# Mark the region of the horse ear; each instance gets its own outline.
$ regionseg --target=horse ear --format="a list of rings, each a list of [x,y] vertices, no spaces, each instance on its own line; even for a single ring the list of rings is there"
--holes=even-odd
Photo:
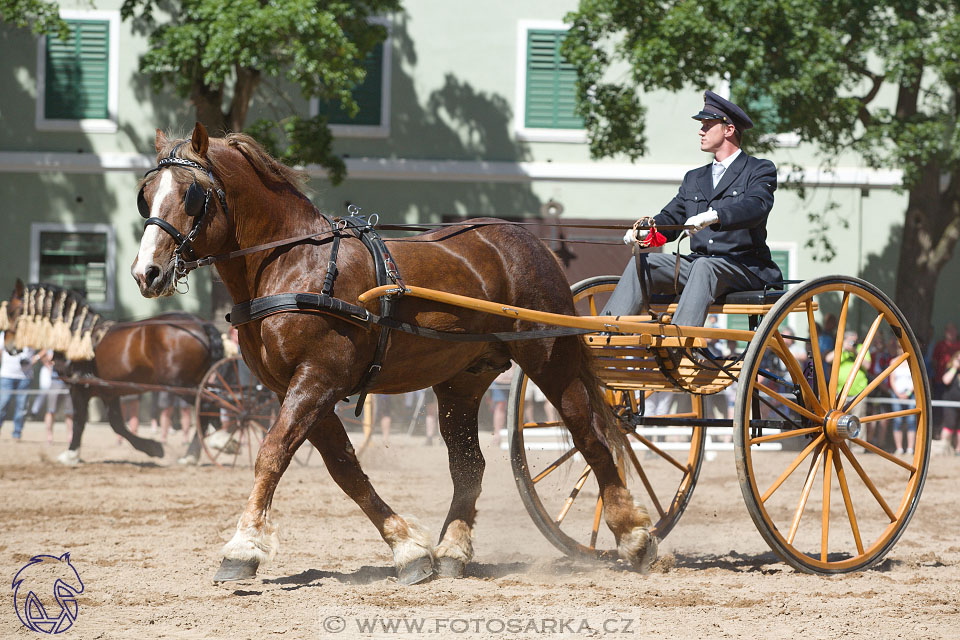
[[[158,128],[156,129],[155,148],[158,154],[167,145],[167,139],[162,130]]]
[[[192,136],[192,145],[193,151],[202,157],[205,157],[208,149],[209,142],[209,138],[206,128],[199,122],[196,123]]]
[[[14,290],[11,297],[17,299],[23,299],[24,295],[25,286],[21,279],[17,278]]]
[[[60,561],[64,561],[69,563],[70,557],[70,556],[69,552],[67,552],[62,555],[59,558]]]

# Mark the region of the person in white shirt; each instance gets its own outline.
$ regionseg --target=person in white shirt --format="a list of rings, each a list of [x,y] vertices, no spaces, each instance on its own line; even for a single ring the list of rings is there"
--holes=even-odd
[[[7,332],[0,332],[0,340],[4,345],[0,367],[0,428],[12,399],[14,407],[13,429],[13,440],[20,441],[27,410],[27,395],[22,392],[27,390],[32,382],[34,365],[40,356],[32,349],[17,350],[12,347],[8,349],[6,345]]]

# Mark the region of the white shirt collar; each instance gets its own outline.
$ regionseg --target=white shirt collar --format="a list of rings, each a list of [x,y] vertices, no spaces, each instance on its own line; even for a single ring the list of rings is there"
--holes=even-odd
[[[723,165],[725,170],[729,168],[734,161],[740,154],[743,150],[738,148],[738,149],[725,159],[719,163]],[[714,163],[718,162],[715,158]]]

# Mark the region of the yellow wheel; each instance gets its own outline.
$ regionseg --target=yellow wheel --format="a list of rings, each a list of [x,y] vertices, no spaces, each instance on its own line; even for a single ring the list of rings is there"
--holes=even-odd
[[[825,574],[844,573],[867,568],[881,560],[901,536],[917,506],[927,470],[931,440],[929,386],[918,344],[903,315],[886,295],[871,284],[851,277],[833,276],[807,281],[784,295],[762,322],[748,350],[741,372],[734,418],[735,447],[741,487],[747,507],[761,535],[786,562],[802,571]],[[910,455],[895,455],[863,439],[864,425],[884,420],[902,420],[917,436]],[[889,365],[873,375],[860,374],[871,347],[886,339],[897,351]],[[891,406],[886,394],[877,392],[893,378],[914,388],[914,397]],[[837,318],[836,338],[831,336],[820,349],[822,320],[828,312]],[[871,398],[887,400],[869,403],[878,413],[867,416],[863,410]],[[846,349],[844,335],[856,330],[855,341],[848,336]]]
[[[536,525],[551,543],[567,554],[616,558],[616,545],[611,533],[603,525],[603,507],[591,470],[573,445],[567,430],[548,403],[540,403],[536,391],[525,375],[517,369],[512,384],[507,411],[513,472],[522,500]],[[604,390],[604,394],[620,421],[620,425],[632,446],[619,466],[635,498],[647,507],[655,524],[653,533],[661,539],[672,529],[688,504],[699,473],[704,451],[705,429],[691,426],[643,427],[640,411],[645,402],[651,407],[656,399],[643,390]],[[617,277],[605,276],[585,280],[572,287],[579,315],[597,315],[617,282]],[[703,406],[701,396],[671,393],[662,397],[660,419],[703,419]]]

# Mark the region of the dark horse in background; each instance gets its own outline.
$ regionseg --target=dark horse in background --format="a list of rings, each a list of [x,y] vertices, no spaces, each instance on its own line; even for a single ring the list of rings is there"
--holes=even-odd
[[[89,399],[99,397],[104,402],[108,421],[114,431],[128,441],[138,450],[152,457],[162,457],[165,452],[160,442],[130,433],[121,414],[121,396],[140,392],[136,385],[161,385],[179,387],[198,387],[206,370],[224,354],[219,332],[214,325],[190,313],[168,312],[146,320],[130,322],[104,322],[79,294],[48,284],[33,284],[26,286],[19,280],[8,304],[8,315],[11,326],[30,333],[40,323],[64,327],[75,340],[86,338],[92,351],[78,353],[64,343],[34,338],[29,346],[36,349],[55,349],[55,369],[68,386],[74,410],[73,436],[68,448],[57,457],[60,462],[70,465],[79,463],[79,448],[88,417]],[[93,378],[109,383],[99,385]]]
[[[537,384],[568,425],[575,445],[597,475],[606,522],[616,538],[620,556],[642,570],[656,558],[656,540],[649,532],[651,521],[645,509],[636,505],[619,474],[614,456],[623,444],[612,416],[605,406],[585,343],[578,335],[509,342],[443,342],[399,332],[391,333],[381,372],[369,390],[373,393],[403,393],[432,386],[439,401],[440,430],[448,449],[454,496],[435,548],[422,528],[395,513],[379,496],[363,472],[334,406],[359,386],[373,359],[380,328],[351,322],[342,316],[289,312],[270,315],[239,326],[241,353],[253,373],[282,399],[282,409],[258,451],[253,488],[232,540],[226,544],[216,581],[250,578],[277,551],[278,541],[270,507],[279,481],[301,443],[307,438],[321,454],[332,477],[370,519],[393,552],[400,583],[415,583],[439,573],[458,577],[473,556],[472,534],[485,463],[478,440],[478,410],[483,394],[497,375],[515,362]],[[215,256],[316,232],[315,238],[214,262],[235,303],[277,293],[321,292],[331,255],[331,224],[301,192],[302,176],[273,159],[249,136],[234,134],[213,140],[198,122],[190,139],[170,140],[158,129],[155,144],[159,164],[141,181],[138,207],[147,221],[132,274],[145,298],[172,295],[184,273],[182,258]],[[386,243],[406,283],[501,303],[569,315],[576,314],[569,286],[555,255],[526,228],[501,222],[468,223]],[[479,334],[546,328],[540,324],[501,317],[405,296],[397,300],[393,318],[435,330]],[[356,305],[360,294],[377,286],[374,261],[363,242],[345,233],[338,254],[339,273],[332,296]]]

